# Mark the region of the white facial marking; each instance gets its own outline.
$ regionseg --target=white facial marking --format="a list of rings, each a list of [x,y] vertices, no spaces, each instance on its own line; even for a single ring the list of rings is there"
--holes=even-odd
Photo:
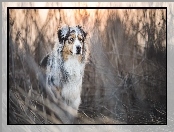
[[[73,55],[77,54],[77,47],[79,46],[81,49],[80,54],[82,54],[82,46],[78,38],[78,35],[79,31],[76,27],[75,30],[75,38],[73,48]]]

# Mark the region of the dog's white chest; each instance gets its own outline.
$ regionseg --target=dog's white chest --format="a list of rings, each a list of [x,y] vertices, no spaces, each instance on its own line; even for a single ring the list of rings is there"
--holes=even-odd
[[[82,77],[82,72],[84,69],[84,65],[79,62],[77,56],[71,56],[73,57],[69,57],[69,58],[66,62],[65,60],[64,67],[66,71],[66,73],[67,71],[73,82],[73,77],[75,80],[78,79],[80,77]]]
[[[63,83],[63,88],[61,93],[62,97],[66,100],[70,101],[75,109],[78,109],[78,107],[80,103],[80,96],[82,84],[82,80],[84,68],[84,64],[79,63],[78,58],[77,60],[77,56],[72,56],[74,57],[70,57],[64,64],[64,67],[66,71],[68,74],[68,80],[64,85]]]

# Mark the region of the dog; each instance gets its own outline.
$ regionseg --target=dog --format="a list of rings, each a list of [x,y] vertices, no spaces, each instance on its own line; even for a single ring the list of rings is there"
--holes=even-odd
[[[78,111],[79,106],[81,102],[81,96],[80,98],[82,87],[82,80],[84,73],[85,65],[87,61],[88,52],[87,35],[87,34],[82,27],[78,25],[73,27],[68,26],[64,26],[64,27],[58,29],[57,36],[58,36],[58,40],[55,44],[53,51],[49,54],[43,59],[42,60],[40,64],[46,66],[46,88],[47,90],[50,94],[51,98],[55,101],[61,99],[69,106]]]

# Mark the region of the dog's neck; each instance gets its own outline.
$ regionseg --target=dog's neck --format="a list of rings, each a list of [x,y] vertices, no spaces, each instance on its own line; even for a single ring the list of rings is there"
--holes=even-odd
[[[70,56],[69,55],[68,60],[65,61],[64,64],[64,70],[66,71],[70,78],[68,78],[72,81],[77,81],[78,78],[83,76],[84,66],[84,64],[80,62],[79,63],[78,56],[76,55],[72,56]]]

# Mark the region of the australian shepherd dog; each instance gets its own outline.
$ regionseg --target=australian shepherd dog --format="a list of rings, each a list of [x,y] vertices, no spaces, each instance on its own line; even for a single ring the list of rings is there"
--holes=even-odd
[[[86,42],[87,34],[82,28],[81,26],[69,27],[70,26],[65,26],[61,28],[60,27],[57,33],[58,39],[58,40],[55,45],[53,51],[42,60],[41,63],[45,63],[46,61],[46,88],[49,93],[54,101],[61,99],[63,100],[63,102],[77,111],[79,106],[81,102],[81,96],[80,98],[82,87],[82,80],[84,72],[85,65],[87,58],[88,47]]]

